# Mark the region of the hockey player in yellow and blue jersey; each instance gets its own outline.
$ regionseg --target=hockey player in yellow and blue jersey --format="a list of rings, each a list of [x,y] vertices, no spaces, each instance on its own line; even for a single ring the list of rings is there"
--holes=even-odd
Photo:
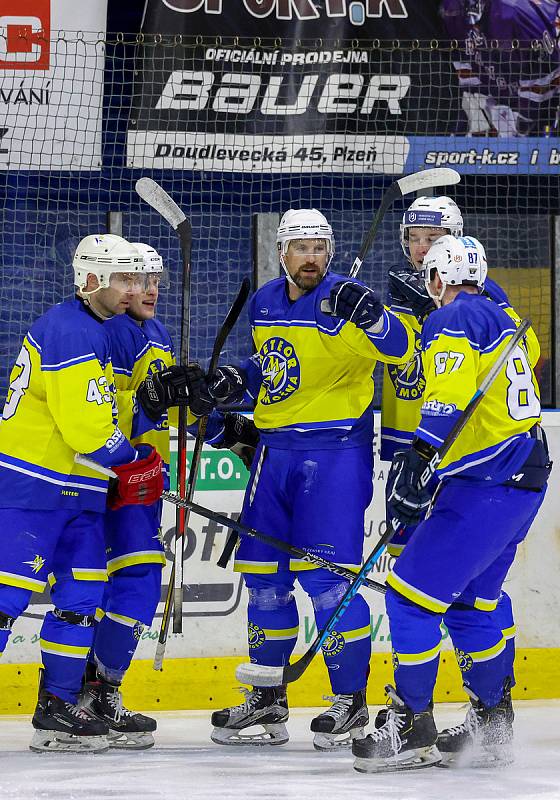
[[[161,527],[162,503],[160,499],[151,505],[129,506],[107,511],[105,522],[108,580],[102,607],[104,614],[96,627],[94,643],[88,664],[83,704],[109,726],[109,741],[112,747],[127,749],[146,749],[154,744],[153,732],[156,728],[156,720],[123,707],[119,688],[136,649],[141,631],[152,623],[161,593],[161,577],[165,559]],[[143,243],[133,243],[144,259],[143,286],[131,299],[125,313],[105,322],[104,330],[110,339],[121,430],[128,436],[133,437],[134,418],[139,406],[145,409],[153,427],[132,440],[133,447],[141,444],[153,446],[163,458],[165,474],[165,488],[169,489],[170,438],[169,425],[177,426],[177,407],[186,403],[196,381],[204,382],[203,372],[196,364],[185,368],[176,366],[173,344],[166,328],[155,316],[160,287],[167,285],[167,274],[161,257],[153,247]],[[230,416],[213,412],[208,423],[206,441],[213,446],[228,446],[233,443],[225,431],[230,428]],[[198,398],[187,412],[194,432],[197,417],[212,410],[211,399],[198,392]],[[161,388],[167,377],[171,381],[158,404],[146,389],[146,376],[150,376],[150,390]],[[253,425],[247,420],[244,425]]]
[[[114,748],[144,749],[154,744],[152,732],[157,728],[155,719],[130,711],[123,706],[119,688],[131,661],[144,626],[151,624],[160,597],[162,568],[165,562],[161,532],[162,501],[158,500],[150,506],[125,506],[117,510],[107,510],[105,528],[108,581],[102,605],[103,616],[96,626],[94,642],[88,663],[83,701],[85,706],[109,726],[109,742]],[[144,285],[132,298],[125,314],[114,317],[105,323],[104,330],[110,339],[121,430],[131,437],[136,404],[136,392],[149,372],[162,370],[174,364],[173,347],[167,330],[154,316],[160,283],[164,275],[162,259],[154,249],[139,243],[133,243],[144,260]],[[165,488],[169,488],[169,426],[165,411],[151,429],[132,441],[133,447],[140,443],[153,445],[163,459],[165,474]]]
[[[420,197],[415,200],[404,214],[400,228],[400,240],[407,264],[394,267],[389,271],[390,307],[412,327],[416,334],[417,351],[413,360],[407,364],[395,366],[389,365],[385,368],[382,398],[381,429],[381,459],[391,461],[396,451],[410,445],[420,420],[425,382],[420,351],[420,339],[423,322],[436,307],[426,289],[422,267],[424,257],[433,243],[444,234],[463,235],[463,220],[460,210],[452,199],[447,197]],[[488,609],[500,622],[506,641],[503,657],[513,687],[514,683],[515,629],[511,599],[504,590],[495,609]],[[487,277],[483,292],[501,307],[518,323],[519,317],[510,304],[506,294],[498,284]],[[416,528],[415,524],[399,527],[388,546],[390,555],[399,556]],[[541,349],[532,327],[527,334],[531,364],[534,368]],[[454,618],[444,620],[453,636]]]
[[[277,234],[279,257],[286,276],[269,282],[252,297],[249,311],[256,354],[239,366],[219,367],[208,386],[217,402],[236,401],[246,388],[256,401],[254,420],[261,436],[244,501],[243,522],[341,564],[357,567],[361,563],[364,532],[364,513],[372,498],[373,372],[377,360],[398,364],[412,356],[413,340],[411,330],[383,306],[375,293],[361,283],[327,271],[334,253],[332,226],[318,210],[289,210],[282,218]],[[280,666],[288,662],[298,636],[298,612],[293,594],[295,578],[312,599],[317,627],[321,629],[349,585],[331,573],[288,558],[254,540],[242,539],[236,555],[235,569],[242,572],[249,593],[248,638],[251,659],[257,663]],[[323,650],[334,695],[332,707],[311,722],[317,749],[331,749],[339,736],[355,736],[368,721],[365,692],[371,646],[370,615],[365,599],[357,595]],[[212,740],[222,744],[280,744],[289,740],[285,724],[288,714],[285,686],[268,689],[252,689],[242,705],[214,712]],[[265,735],[240,733],[257,724],[265,726]]]
[[[31,326],[15,363],[0,426],[0,528],[4,534],[0,557],[0,652],[5,649],[13,622],[26,609],[33,591],[43,591],[48,580],[55,609],[45,614],[40,641],[43,669],[38,702],[32,722],[36,730],[31,746],[35,750],[107,750],[107,726],[76,705],[87,655],[92,642],[94,618],[103,595],[106,570],[103,528],[108,482],[99,473],[76,463],[76,454],[84,454],[103,467],[112,467],[119,479],[108,500],[115,509],[126,503],[154,503],[163,489],[161,458],[149,445],[134,447],[119,427],[110,346],[102,323],[108,318],[125,312],[138,286],[137,279],[144,260],[135,248],[119,236],[87,236],[78,246],[73,260],[77,298],[52,307]],[[140,427],[149,420],[140,412],[135,423]]]
[[[538,387],[525,342],[517,347],[438,469],[439,487],[433,499],[431,488],[419,489],[419,478],[432,454],[441,444],[516,328],[513,319],[483,293],[487,269],[484,247],[474,238],[445,235],[432,246],[423,261],[428,292],[440,309],[432,313],[422,327],[422,357],[426,382],[421,418],[409,450],[396,452],[389,477],[389,513],[401,523],[417,523],[431,501],[432,511],[419,525],[388,577],[387,608],[390,623],[395,674],[395,689],[387,687],[391,703],[384,724],[364,739],[354,741],[355,768],[363,772],[417,768],[451,760],[471,749],[472,763],[488,765],[508,763],[511,758],[513,712],[508,690],[509,677],[501,657],[506,642],[496,616],[485,610],[495,605],[519,543],[524,539],[542,503],[551,466],[542,428]],[[432,695],[438,668],[441,639],[440,625],[444,614],[454,618],[454,643],[471,706],[465,723],[438,735],[433,718]]]

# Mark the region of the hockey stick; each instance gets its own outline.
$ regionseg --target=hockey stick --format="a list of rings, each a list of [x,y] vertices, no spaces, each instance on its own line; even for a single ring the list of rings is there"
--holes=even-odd
[[[433,169],[423,170],[401,178],[394,182],[384,194],[379,207],[363,240],[358,254],[354,260],[349,275],[352,278],[356,277],[372,245],[377,232],[389,207],[398,199],[405,195],[420,191],[424,189],[433,188],[440,186],[456,184],[462,179],[458,172],[450,168],[435,168]]]
[[[211,520],[225,527],[262,542],[303,561],[326,569],[348,580],[352,580],[357,576],[357,571],[340,565],[313,554],[303,549],[287,543],[273,536],[269,535],[195,503],[191,501],[184,500],[172,492],[164,492],[161,498],[177,506],[188,508],[192,512],[207,519]],[[380,593],[385,594],[387,590],[385,585],[365,578],[364,585]]]
[[[174,623],[176,615],[177,607],[181,608],[181,628],[182,626],[182,607],[183,585],[177,586],[177,564],[180,563],[182,576],[183,554],[182,546],[178,556],[176,552],[168,587],[162,618],[161,629],[153,665],[155,670],[161,669],[166,643],[172,599],[175,610]],[[212,354],[208,371],[208,375],[212,375],[217,366],[220,354],[227,338],[239,317],[250,292],[250,280],[245,278],[240,287],[238,294],[228,312],[214,342]],[[195,485],[198,474],[208,419],[208,415],[199,419],[198,426],[189,473],[189,477],[184,499],[179,495],[180,499],[191,502],[194,496]],[[188,525],[189,507],[185,504],[176,508],[182,512],[184,521],[184,531]],[[179,588],[181,601],[177,602],[176,592]]]
[[[195,503],[184,499],[169,491],[163,491],[162,499],[178,507],[187,509],[191,512],[232,530],[237,530],[249,537],[263,542],[303,561],[326,569],[348,580],[353,580],[358,573],[354,570],[337,564],[310,553],[305,550],[289,544],[277,538],[259,531]],[[76,462],[95,470],[112,478],[116,478],[117,474],[113,470],[105,468],[88,458],[78,454],[75,458]],[[385,585],[365,578],[364,586],[382,594],[386,593],[387,589]]]
[[[182,309],[180,335],[180,364],[186,366],[189,362],[190,316],[192,225],[181,209],[163,188],[150,178],[144,177],[137,181],[135,187],[139,196],[161,215],[176,232],[179,238],[183,268]],[[183,547],[188,516],[183,509],[177,508],[174,544],[174,566],[170,582],[176,587],[174,610],[174,632],[182,632]],[[187,409],[183,407],[178,409],[178,447],[177,480],[178,490],[181,497],[186,497],[187,455]],[[161,645],[163,632],[163,649],[165,644],[169,622],[169,614],[171,609],[166,600],[159,640]]]
[[[363,584],[367,575],[379,557],[385,545],[394,531],[389,527],[387,532],[383,535],[342,598],[324,627],[318,634],[305,654],[294,663],[281,667],[252,664],[241,664],[236,671],[236,677],[240,682],[256,686],[279,686],[296,681],[305,671],[324,643],[333,632],[335,626],[347,609],[351,601]],[[508,359],[531,325],[529,319],[524,319],[506,346],[501,352],[444,441],[432,458],[420,478],[419,485],[425,487],[436,469],[453,445]]]
[[[220,354],[227,338],[239,317],[250,292],[250,280],[246,277],[242,282],[237,296],[232,304],[216,337],[213,348],[208,374],[211,375],[216,369]],[[208,418],[207,416],[199,418],[199,423],[189,475],[185,498],[169,493],[172,497],[182,501],[181,505],[174,503],[183,515],[185,530],[188,522],[189,508],[187,502],[192,502],[196,480],[198,473]],[[153,664],[153,668],[157,671],[161,670],[165,651],[175,587],[176,563],[176,554],[172,568],[162,616],[162,620]],[[75,458],[77,463],[81,463],[109,477],[117,477],[114,472],[105,468],[84,456],[78,454]],[[182,567],[183,561],[183,549],[181,548],[179,559]],[[185,464],[186,462],[186,447],[185,449]]]

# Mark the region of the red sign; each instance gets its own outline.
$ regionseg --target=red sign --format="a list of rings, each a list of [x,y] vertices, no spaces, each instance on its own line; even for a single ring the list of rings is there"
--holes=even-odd
[[[48,70],[50,63],[50,0],[2,0],[0,15],[0,69],[19,70]]]

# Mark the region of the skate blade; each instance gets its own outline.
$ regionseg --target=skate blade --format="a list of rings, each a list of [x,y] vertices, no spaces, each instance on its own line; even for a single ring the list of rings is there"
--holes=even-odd
[[[106,735],[97,736],[78,736],[57,731],[43,730],[35,730],[34,736],[28,748],[34,752],[61,752],[90,753],[94,754],[109,751],[109,743]]]
[[[210,739],[217,744],[231,746],[270,746],[286,744],[289,740],[289,736],[286,727],[282,722],[278,724],[269,724],[263,725],[264,731],[252,734],[243,734],[238,730],[214,727]]]
[[[364,728],[358,727],[342,734],[322,733],[315,733],[313,741],[314,749],[321,752],[331,752],[337,749],[347,749],[351,746],[354,739],[363,739],[365,735]]]
[[[484,748],[479,746],[469,748],[459,753],[441,753],[442,758],[441,762],[436,765],[440,768],[460,770],[477,768],[488,769],[497,769],[504,768],[510,765],[514,762],[514,756],[513,749],[509,744],[502,747],[498,746]]]
[[[393,757],[378,759],[371,759],[356,757],[354,763],[354,769],[359,772],[366,773],[381,773],[414,770],[435,766],[441,761],[441,755],[435,745],[430,747],[417,749],[411,752],[398,754]]]
[[[111,749],[136,750],[145,750],[154,746],[155,742],[153,735],[149,732],[128,732],[110,731],[107,738]]]

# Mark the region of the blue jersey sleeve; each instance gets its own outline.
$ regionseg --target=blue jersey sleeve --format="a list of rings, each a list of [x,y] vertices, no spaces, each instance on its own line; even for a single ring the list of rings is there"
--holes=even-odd
[[[484,287],[484,294],[494,301],[496,303],[502,307],[510,307],[509,299],[504,289],[491,279],[487,278]]]

